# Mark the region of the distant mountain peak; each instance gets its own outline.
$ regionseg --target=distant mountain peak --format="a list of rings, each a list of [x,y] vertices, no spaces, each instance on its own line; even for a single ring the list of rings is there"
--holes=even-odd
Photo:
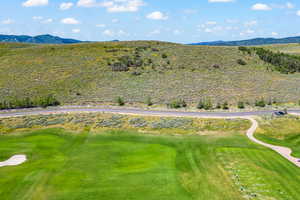
[[[48,34],[40,35],[36,36],[18,35],[1,35],[0,33],[0,42],[14,42],[27,43],[46,44],[69,44],[80,43],[83,41],[72,39],[62,38]]]
[[[230,41],[217,41],[207,42],[193,43],[190,45],[198,45],[217,46],[248,46],[259,45],[278,44],[296,43],[300,43],[300,36],[295,36],[297,37],[276,38],[255,38],[246,40]]]

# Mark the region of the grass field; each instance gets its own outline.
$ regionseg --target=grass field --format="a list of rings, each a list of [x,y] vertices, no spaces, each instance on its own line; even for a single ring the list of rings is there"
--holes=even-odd
[[[266,142],[277,145],[289,147],[293,150],[293,155],[296,157],[300,158],[300,118],[295,116],[286,116],[288,117],[276,118],[266,118],[260,121],[260,127],[256,133],[256,137]]]
[[[109,130],[97,132],[84,132],[70,133],[61,129],[53,128],[39,130],[32,132],[0,135],[0,160],[4,160],[15,154],[26,154],[29,160],[20,166],[0,168],[0,195],[2,199],[8,200],[25,199],[36,200],[47,199],[52,200],[103,199],[114,200],[120,199],[183,200],[198,199],[209,200],[270,199],[299,200],[300,176],[300,170],[274,152],[252,143],[242,133],[220,134],[202,136],[192,135],[171,136],[165,135],[160,136],[141,134],[135,131]]]
[[[221,103],[227,100],[236,106],[236,102],[240,100],[252,103],[263,96],[267,101],[272,98],[283,102],[297,102],[300,98],[298,85],[300,78],[299,74],[286,75],[275,72],[267,71],[267,65],[255,56],[251,56],[241,53],[237,47],[222,47],[190,46],[170,43],[138,41],[140,42],[111,42],[65,45],[0,44],[0,100],[15,96],[22,98],[26,96],[33,97],[40,95],[54,94],[63,104],[90,104],[94,103],[109,104],[115,101],[116,97],[121,96],[128,103],[143,103],[148,97],[152,98],[153,103],[164,105],[172,100],[183,99],[189,104],[195,105],[201,98],[209,98],[216,103]],[[119,60],[122,56],[137,57],[145,63],[140,67],[131,67],[128,72],[113,72],[109,65]],[[237,59],[243,59],[248,65],[241,65],[237,64]],[[284,51],[288,48],[284,46],[273,46],[278,50],[282,47]]]

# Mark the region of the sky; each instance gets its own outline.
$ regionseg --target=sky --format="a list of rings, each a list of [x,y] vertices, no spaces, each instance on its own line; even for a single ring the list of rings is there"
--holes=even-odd
[[[260,37],[273,37],[278,38],[292,36],[300,36],[300,1],[298,0],[218,0],[12,0],[6,1],[2,0],[0,3],[0,34],[27,35],[36,36],[34,35],[49,34],[56,35],[61,37],[72,38],[89,41],[128,40],[157,40],[184,43],[224,40],[239,40]]]

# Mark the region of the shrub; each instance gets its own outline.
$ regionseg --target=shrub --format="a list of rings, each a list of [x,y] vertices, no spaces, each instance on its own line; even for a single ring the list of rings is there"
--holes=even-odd
[[[260,100],[256,100],[255,102],[255,106],[260,107],[265,107],[266,105],[265,101],[262,97]]]
[[[238,104],[238,108],[240,109],[244,109],[245,107],[245,105],[243,101],[239,101]]]
[[[220,69],[220,65],[218,64],[214,64],[213,63],[212,68],[216,69]]]
[[[247,65],[247,64],[244,60],[240,59],[238,59],[237,62],[239,65]]]
[[[159,121],[151,123],[151,128],[157,129],[168,128],[182,128],[184,129],[191,128],[193,121],[194,120],[182,118],[168,119],[164,118]]]
[[[217,109],[221,109],[222,107],[220,103],[217,103],[216,108]]]
[[[125,102],[123,98],[119,96],[120,97],[117,97],[116,101],[119,106],[124,106],[125,104]]]
[[[164,59],[168,58],[168,56],[165,52],[164,54],[163,52],[162,57]]]
[[[175,100],[170,103],[166,105],[170,108],[176,109],[180,108],[187,107],[187,105],[185,101],[183,100]]]
[[[129,120],[129,124],[135,127],[146,127],[148,123],[143,119],[141,118],[134,118]]]
[[[224,110],[228,110],[229,109],[229,105],[227,101],[225,101],[222,106],[223,111]]]
[[[5,101],[0,102],[0,110],[5,109],[27,108],[40,107],[44,107],[44,108],[48,106],[56,106],[60,105],[60,103],[53,95],[50,95],[42,97],[32,99],[28,97],[24,99],[12,98],[8,100],[3,100]]]
[[[213,105],[211,101],[212,100],[206,100],[204,104],[204,109],[207,110],[212,110],[213,109]]]
[[[197,108],[200,109],[204,109],[204,104],[203,100],[200,100],[198,103]]]
[[[153,104],[152,99],[151,101],[151,97],[147,97],[146,102],[145,102],[147,106],[152,106]]]
[[[251,49],[243,46],[240,46],[238,49],[243,52],[248,53],[250,56],[251,53]]]

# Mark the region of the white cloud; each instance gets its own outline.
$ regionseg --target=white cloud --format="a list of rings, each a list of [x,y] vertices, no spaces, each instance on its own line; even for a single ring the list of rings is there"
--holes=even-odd
[[[296,14],[299,16],[300,16],[300,10],[298,10]]]
[[[204,24],[209,25],[216,25],[218,23],[215,21],[208,21]]]
[[[244,26],[249,27],[257,25],[259,23],[255,20],[250,21],[246,22],[245,21]]]
[[[250,29],[247,29],[247,30],[240,33],[241,36],[247,35],[251,35],[251,34],[255,33],[255,31]]]
[[[121,21],[118,19],[112,19],[112,23],[119,23]]]
[[[234,0],[208,0],[208,2],[213,3],[223,3],[234,2]]]
[[[35,20],[42,20],[44,18],[41,16],[33,16],[32,19]]]
[[[14,20],[10,19],[6,19],[2,21],[2,24],[9,25],[9,24],[13,24],[14,22]]]
[[[101,28],[105,28],[106,26],[106,24],[97,24],[96,27]]]
[[[175,30],[173,30],[173,34],[175,35],[179,35],[183,32],[177,29]]]
[[[50,19],[46,19],[42,21],[41,22],[41,23],[46,24],[52,23],[53,21],[53,19],[49,18]]]
[[[167,20],[168,18],[168,16],[167,16],[163,13],[159,11],[154,11],[156,12],[153,12],[149,14],[146,16],[148,19],[157,20]]]
[[[64,2],[60,4],[60,10],[67,10],[71,8],[71,6],[72,8],[74,4],[71,2]]]
[[[160,29],[156,29],[152,31],[147,35],[149,36],[161,34],[161,30]]]
[[[288,2],[287,1],[286,6],[288,9],[292,9],[296,6],[290,2]]]
[[[129,36],[129,34],[122,30],[118,30],[116,31],[108,29],[106,30],[105,30],[101,33],[104,35],[110,37],[116,37],[125,36]]]
[[[100,3],[95,0],[80,0],[77,2],[77,6],[82,7],[104,7],[109,12],[135,12],[139,10],[139,8],[145,5],[146,5],[143,0],[115,0],[105,1]]]
[[[272,10],[272,9],[269,5],[260,3],[256,3],[258,4],[254,4],[252,7],[252,10],[256,10],[265,11]]]
[[[113,32],[115,31],[109,30],[108,29],[104,31],[103,32],[102,34],[106,36],[113,37],[115,33]]]
[[[66,19],[62,19],[61,22],[61,23],[66,24],[72,24],[73,25],[81,23],[80,22],[74,18],[64,18]]]
[[[94,7],[98,5],[96,1],[94,0],[80,0],[77,2],[77,6],[82,7]]]
[[[25,7],[29,7],[40,6],[44,6],[48,5],[49,1],[48,3],[48,0],[28,0],[22,3],[24,4],[21,4]]]
[[[271,35],[273,36],[277,36],[280,35],[276,32],[272,32]]]
[[[72,32],[75,33],[80,33],[82,31],[79,29],[72,29]]]
[[[145,3],[141,0],[114,0],[113,4],[111,5],[104,5],[104,7],[106,7],[108,12],[134,12],[138,11],[140,7],[145,5]]]

